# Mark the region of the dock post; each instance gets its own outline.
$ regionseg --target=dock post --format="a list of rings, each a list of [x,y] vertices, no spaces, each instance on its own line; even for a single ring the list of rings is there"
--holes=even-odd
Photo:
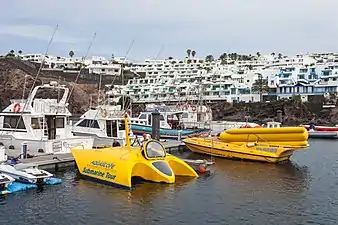
[[[181,141],[182,130],[179,130],[178,133],[178,139],[176,140]]]
[[[277,121],[281,123],[283,122],[282,114],[282,110],[277,110]]]
[[[23,142],[22,145],[22,152],[21,159],[27,159],[27,142]]]
[[[160,140],[160,114],[158,110],[156,110],[152,112],[152,139],[159,140]]]

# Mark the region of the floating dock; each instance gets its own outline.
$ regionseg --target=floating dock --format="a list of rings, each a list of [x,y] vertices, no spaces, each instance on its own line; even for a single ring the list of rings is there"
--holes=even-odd
[[[65,154],[44,155],[34,156],[36,157],[24,159],[20,159],[20,163],[35,165],[39,167],[41,169],[49,170],[53,170],[57,171],[60,168],[72,166],[75,166],[75,161],[71,153],[63,153]],[[186,148],[184,143],[180,141],[175,141],[169,140],[171,141],[166,141],[162,142],[168,153],[185,150]]]

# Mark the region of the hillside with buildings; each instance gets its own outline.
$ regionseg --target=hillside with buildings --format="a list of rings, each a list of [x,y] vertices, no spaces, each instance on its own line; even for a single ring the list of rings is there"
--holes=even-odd
[[[330,53],[284,56],[280,54],[260,55],[242,55],[234,53],[223,54],[216,60],[211,54],[205,58],[198,58],[190,54],[184,59],[175,59],[171,57],[167,59],[147,59],[140,63],[130,62],[123,58],[106,59],[102,57],[94,57],[84,60],[83,58],[46,56],[43,61],[43,54],[21,54],[17,55],[10,53],[0,59],[0,65],[2,81],[0,85],[1,89],[1,107],[6,106],[9,102],[9,98],[22,98],[22,91],[19,87],[23,84],[26,75],[30,75],[27,84],[27,88],[30,79],[36,75],[39,67],[43,64],[40,76],[40,83],[56,80],[70,86],[81,71],[70,106],[74,113],[83,113],[90,105],[91,96],[96,95],[100,79],[103,87],[113,85],[105,94],[114,97],[124,95],[129,97],[135,105],[134,110],[138,111],[144,108],[144,103],[159,103],[176,104],[182,102],[200,102],[211,105],[213,109],[214,119],[219,120],[240,120],[249,115],[252,121],[262,122],[274,119],[278,109],[283,111],[285,122],[289,124],[305,123],[313,119],[321,123],[338,123],[335,108],[338,90],[338,54]],[[122,73],[124,78],[122,86]]]

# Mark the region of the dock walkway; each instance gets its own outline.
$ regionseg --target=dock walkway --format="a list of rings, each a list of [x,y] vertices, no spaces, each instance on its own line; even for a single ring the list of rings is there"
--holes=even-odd
[[[28,164],[37,166],[41,169],[45,169],[48,170],[48,169],[57,171],[59,168],[73,166],[75,165],[75,161],[71,153],[64,153],[64,154],[42,155],[36,156],[32,158],[22,159],[20,159],[20,163]],[[180,151],[184,149],[186,145],[182,142],[169,140],[171,141],[168,141],[162,142],[166,149],[169,154],[173,151]]]

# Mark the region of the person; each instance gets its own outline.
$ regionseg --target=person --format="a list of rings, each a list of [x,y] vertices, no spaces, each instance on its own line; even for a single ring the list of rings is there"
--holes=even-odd
[[[144,133],[143,136],[143,141],[145,142],[149,140],[151,138],[149,136],[151,135]]]
[[[113,145],[111,146],[116,147],[121,146],[121,144],[115,139],[114,138]]]

